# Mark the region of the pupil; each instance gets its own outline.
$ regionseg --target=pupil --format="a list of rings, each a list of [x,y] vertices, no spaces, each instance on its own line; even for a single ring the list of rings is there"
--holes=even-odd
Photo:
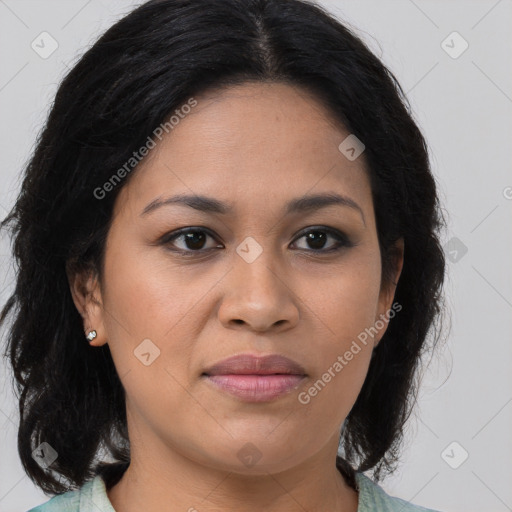
[[[185,234],[187,247],[190,249],[201,249],[204,242],[204,233],[196,232],[190,232]]]
[[[325,243],[326,236],[325,233],[315,231],[308,234],[307,242],[313,245],[313,247],[311,248],[317,249],[322,248]]]

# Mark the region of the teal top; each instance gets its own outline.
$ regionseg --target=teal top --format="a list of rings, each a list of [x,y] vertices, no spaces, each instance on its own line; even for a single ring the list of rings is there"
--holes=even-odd
[[[116,512],[108,498],[104,481],[101,476],[97,476],[82,486],[79,490],[71,491],[55,496],[45,503],[32,509],[27,512]],[[390,496],[378,485],[362,473],[356,473],[356,482],[359,488],[359,502],[357,512],[439,512],[433,510],[414,505],[395,497]]]

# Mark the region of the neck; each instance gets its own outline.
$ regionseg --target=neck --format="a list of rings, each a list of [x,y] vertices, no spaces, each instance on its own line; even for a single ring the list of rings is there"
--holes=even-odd
[[[211,512],[243,510],[247,512],[295,512],[307,510],[312,512],[330,510],[341,512],[357,512],[358,496],[336,467],[335,459],[327,466],[324,456],[315,456],[297,467],[276,474],[248,475],[214,468],[203,465],[175,453],[163,463],[159,457],[155,458],[146,453],[144,457],[138,457],[137,450],[131,450],[132,461],[118,482],[106,491],[116,512],[134,512],[142,509],[148,512],[167,511]]]

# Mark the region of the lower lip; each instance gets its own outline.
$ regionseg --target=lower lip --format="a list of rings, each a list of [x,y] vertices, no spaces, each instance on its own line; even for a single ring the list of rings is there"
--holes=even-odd
[[[273,400],[288,393],[299,386],[305,376],[301,375],[287,375],[283,374],[273,375],[249,375],[232,374],[228,375],[224,375],[204,376],[216,387],[245,401],[252,402],[264,402]]]

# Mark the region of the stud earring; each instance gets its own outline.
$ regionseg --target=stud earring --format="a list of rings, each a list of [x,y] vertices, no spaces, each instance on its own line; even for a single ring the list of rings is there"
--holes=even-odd
[[[96,338],[97,336],[97,332],[95,330],[91,330],[86,336],[87,340],[90,342]]]

